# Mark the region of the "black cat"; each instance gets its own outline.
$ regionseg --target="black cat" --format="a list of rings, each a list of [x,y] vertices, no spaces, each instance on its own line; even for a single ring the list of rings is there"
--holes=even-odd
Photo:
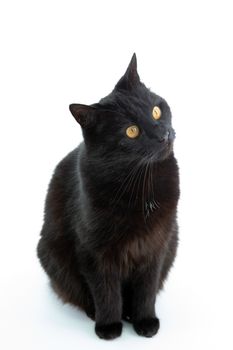
[[[70,111],[82,128],[84,141],[61,161],[56,168],[49,187],[46,201],[44,222],[38,247],[38,255],[42,265],[49,276],[54,289],[63,300],[81,308],[96,322],[95,331],[100,338],[111,339],[118,337],[122,331],[122,318],[132,323],[135,330],[139,335],[150,337],[157,333],[160,324],[155,312],[155,303],[156,295],[161,288],[176,255],[178,230],[176,218],[177,204],[179,196],[179,179],[177,163],[173,153],[174,130],[172,129],[170,108],[164,99],[153,93],[141,82],[137,72],[136,54],[134,54],[125,74],[117,84],[112,92],[98,103],[89,106],[77,104],[70,105]]]

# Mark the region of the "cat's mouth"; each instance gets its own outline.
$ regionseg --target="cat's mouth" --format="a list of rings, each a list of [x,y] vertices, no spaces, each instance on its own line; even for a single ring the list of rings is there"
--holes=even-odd
[[[167,156],[169,156],[173,150],[173,141],[168,141],[166,145],[165,151]]]
[[[173,142],[174,144],[173,140],[169,139],[171,140],[167,140],[167,142],[165,142],[164,141],[163,146],[157,156],[158,158],[158,160],[164,160],[170,156],[170,155],[173,151]]]
[[[173,141],[171,140],[166,141],[168,142],[163,143],[162,147],[158,150],[147,154],[146,159],[145,157],[145,162],[152,162],[162,161],[168,158],[173,151]]]

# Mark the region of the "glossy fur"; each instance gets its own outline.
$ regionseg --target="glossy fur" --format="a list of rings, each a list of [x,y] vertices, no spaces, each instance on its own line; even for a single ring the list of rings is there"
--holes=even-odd
[[[50,184],[46,200],[44,222],[38,247],[38,256],[51,281],[53,288],[62,299],[83,309],[96,323],[95,329],[98,336],[105,339],[112,339],[119,336],[122,330],[122,318],[131,322],[139,335],[151,337],[159,330],[159,322],[155,312],[155,302],[157,293],[161,289],[176,255],[178,231],[176,217],[177,204],[179,196],[179,179],[177,163],[173,153],[173,143],[175,135],[171,125],[171,113],[166,101],[146,88],[140,81],[137,71],[136,58],[134,54],[127,71],[110,94],[98,103],[90,106],[74,104],[70,106],[71,112],[83,129],[84,141],[61,161],[56,168]],[[131,125],[138,125],[141,134],[135,139],[131,139],[126,136],[125,129]],[[159,106],[163,116],[158,120],[152,119],[152,110],[155,105]]]

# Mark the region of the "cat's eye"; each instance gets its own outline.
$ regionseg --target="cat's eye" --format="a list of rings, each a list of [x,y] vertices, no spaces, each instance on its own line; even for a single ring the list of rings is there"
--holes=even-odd
[[[135,125],[131,125],[133,126],[129,126],[126,130],[126,135],[130,138],[136,138],[139,134],[139,128]]]
[[[158,106],[154,106],[153,110],[152,111],[152,115],[155,120],[156,120],[160,119],[162,114],[161,110]]]

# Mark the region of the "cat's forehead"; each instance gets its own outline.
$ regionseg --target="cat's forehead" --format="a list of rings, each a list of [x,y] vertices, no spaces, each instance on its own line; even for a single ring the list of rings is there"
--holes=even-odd
[[[144,89],[140,89],[130,92],[124,92],[114,91],[109,95],[102,99],[101,99],[100,103],[107,109],[124,114],[138,115],[149,111],[153,109],[156,104],[160,104],[163,100],[161,97],[152,92],[149,89],[145,88]]]

